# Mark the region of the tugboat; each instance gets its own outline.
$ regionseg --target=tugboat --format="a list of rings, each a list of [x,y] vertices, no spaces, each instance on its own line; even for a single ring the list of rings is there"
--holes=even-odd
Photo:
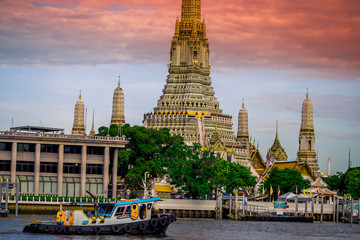
[[[68,209],[63,212],[61,203],[60,209],[57,213],[56,222],[41,222],[33,223],[24,227],[23,232],[51,234],[88,235],[94,234],[119,235],[125,234],[136,235],[155,235],[159,234],[164,235],[169,225],[176,220],[175,214],[156,214],[152,215],[152,209],[155,202],[160,200],[160,198],[151,198],[147,199],[135,199],[116,202],[100,203],[90,203],[94,206],[95,210],[94,214],[85,214],[82,207],[83,203],[72,203],[67,206],[80,206],[82,210],[72,210]]]

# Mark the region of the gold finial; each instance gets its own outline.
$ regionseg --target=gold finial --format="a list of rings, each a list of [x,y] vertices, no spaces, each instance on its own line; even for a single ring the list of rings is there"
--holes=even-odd
[[[19,179],[18,178],[16,182],[19,183]]]
[[[9,182],[8,178],[7,177],[6,182]]]
[[[0,182],[3,182],[3,179],[1,177]]]
[[[120,87],[120,74],[118,77],[118,87]]]
[[[203,34],[203,38],[207,38],[206,33],[206,26],[205,19],[203,19],[202,28]]]
[[[310,98],[309,97],[309,93],[308,92],[309,88],[307,88],[306,99]]]
[[[80,101],[82,97],[81,93],[81,90],[80,89],[79,99]]]
[[[242,99],[242,108],[244,108],[244,99]]]
[[[180,30],[179,17],[177,17],[175,28],[175,32],[174,37],[179,37],[180,34]]]
[[[92,127],[90,132],[90,136],[95,136],[96,135],[94,127],[94,111],[93,109],[93,114]]]

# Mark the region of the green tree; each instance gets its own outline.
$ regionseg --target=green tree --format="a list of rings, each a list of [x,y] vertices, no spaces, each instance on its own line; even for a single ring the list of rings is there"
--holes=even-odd
[[[189,147],[184,144],[175,144],[168,148],[162,156],[162,166],[167,169],[167,175],[169,179],[178,189],[178,191],[194,198],[203,197],[211,192],[215,187],[215,172],[214,163],[216,160],[214,153],[210,151],[202,149],[202,148],[199,144],[195,143],[193,147]]]
[[[166,173],[166,169],[163,168],[160,161],[160,157],[173,143],[183,143],[183,138],[176,136],[170,136],[168,129],[159,130],[137,126],[132,127],[127,124],[122,127],[122,132],[128,142],[125,149],[119,151],[119,165],[126,184],[129,189],[133,190],[142,188],[142,181],[146,172],[148,172],[150,178],[161,177]]]
[[[234,191],[238,191],[245,188],[255,186],[256,182],[256,177],[252,176],[250,170],[244,166],[238,163],[230,162],[223,159],[217,159],[215,166],[215,174],[216,172],[215,179],[216,185],[224,189],[228,193],[233,193]]]
[[[304,188],[308,188],[311,186],[311,182],[308,180],[306,180],[302,177],[300,172],[296,170],[287,168],[282,170],[277,169],[279,168],[275,168],[271,170],[271,171],[268,178],[265,180],[264,184],[264,188],[269,190],[271,185],[273,189],[273,193],[272,196],[277,196],[277,191],[278,187],[280,187],[281,193],[294,192],[296,191],[296,187],[297,187],[299,192]],[[262,191],[262,187],[260,190]]]
[[[346,193],[350,194],[354,199],[359,199],[360,197],[360,167],[354,167],[356,168],[351,168],[345,173],[344,182],[345,185],[347,190]]]
[[[341,185],[341,180],[344,173],[340,172],[335,173],[337,174],[328,177],[324,177],[323,179],[326,184],[328,184],[328,188],[333,191],[338,191],[336,192],[340,193]]]

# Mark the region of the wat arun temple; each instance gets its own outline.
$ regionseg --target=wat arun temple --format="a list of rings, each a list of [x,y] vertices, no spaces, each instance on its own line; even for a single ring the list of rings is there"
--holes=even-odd
[[[277,133],[274,144],[267,153],[267,164],[263,159],[255,143],[249,139],[248,122],[248,114],[243,101],[238,118],[238,131],[236,135],[233,129],[233,121],[232,116],[224,114],[216,97],[215,92],[211,84],[209,55],[210,55],[209,41],[207,37],[205,20],[201,18],[201,0],[182,0],[181,19],[177,18],[175,24],[175,31],[171,42],[170,57],[168,64],[168,75],[161,95],[156,105],[151,113],[144,114],[143,127],[158,129],[168,128],[171,135],[181,135],[187,144],[191,145],[196,142],[207,148],[212,150],[220,157],[229,161],[237,162],[249,168],[254,175],[259,177],[265,173],[269,165],[274,165],[275,160],[287,163],[287,154],[280,144]],[[312,116],[312,104],[307,95],[303,108],[301,130],[299,140],[299,148],[298,159],[293,167],[305,173],[306,171],[316,178],[319,168],[314,147],[315,140]]]

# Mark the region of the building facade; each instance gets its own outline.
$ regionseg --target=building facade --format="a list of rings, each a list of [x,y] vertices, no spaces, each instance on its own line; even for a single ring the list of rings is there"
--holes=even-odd
[[[19,181],[20,185],[20,193],[34,195],[75,196],[86,196],[86,190],[97,196],[109,197],[108,187],[110,182],[112,195],[116,196],[117,179],[118,149],[125,147],[126,142],[124,138],[116,137],[110,137],[75,135],[67,135],[63,133],[48,133],[44,131],[38,131],[4,131],[0,132],[0,177],[3,181],[7,180],[13,182]]]

